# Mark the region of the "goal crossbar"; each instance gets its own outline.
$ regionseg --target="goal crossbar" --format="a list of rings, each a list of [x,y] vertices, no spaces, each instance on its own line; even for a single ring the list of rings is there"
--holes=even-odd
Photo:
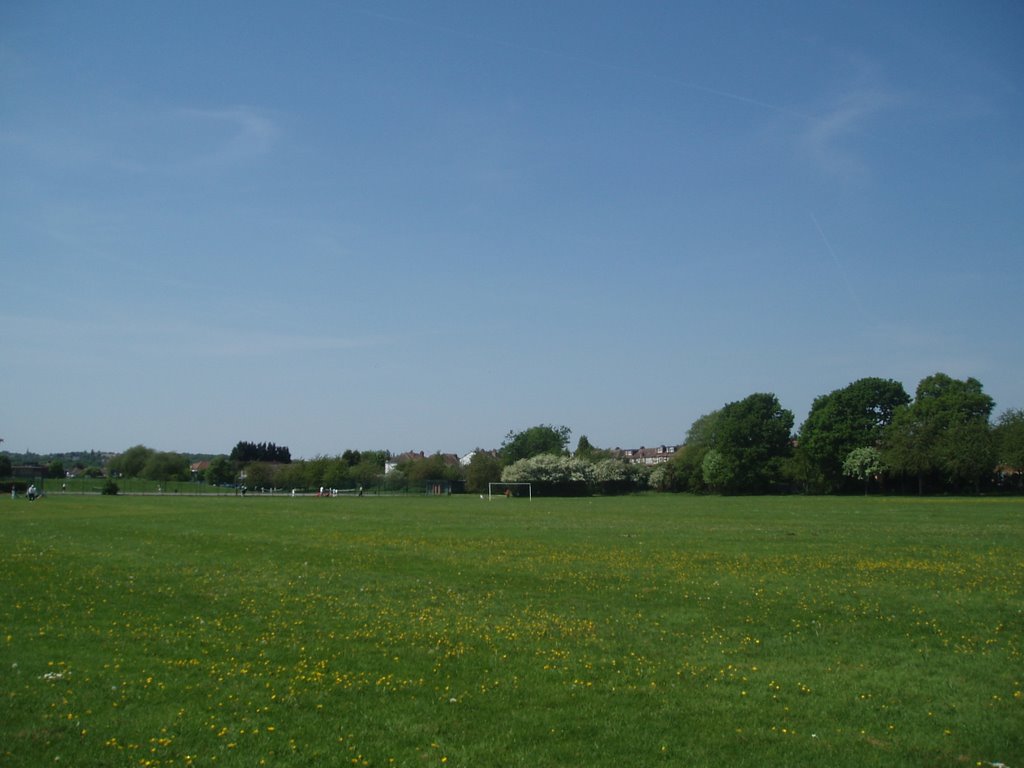
[[[512,488],[526,488],[528,499],[532,500],[532,484],[527,482],[492,482],[488,484],[488,500],[493,499],[495,494],[499,495],[507,495]]]

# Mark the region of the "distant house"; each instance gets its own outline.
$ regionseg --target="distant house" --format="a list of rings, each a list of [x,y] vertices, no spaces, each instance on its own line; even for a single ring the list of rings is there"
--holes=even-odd
[[[477,455],[487,455],[497,459],[500,453],[496,450],[484,450],[477,448],[461,457],[459,460],[459,464],[464,467],[468,467]]]
[[[210,465],[210,461],[198,461],[191,464],[190,467],[191,474],[193,481],[203,477]]]
[[[418,452],[412,451],[408,451],[392,457],[385,462],[384,470],[386,475],[396,469],[402,464],[425,460],[428,457],[423,450]],[[461,463],[458,455],[453,453],[444,453],[440,454],[446,466],[457,466]]]
[[[418,452],[410,451],[406,452],[396,455],[385,461],[384,469],[385,475],[396,469],[400,464],[423,460],[426,454],[422,451]]]
[[[666,463],[671,460],[675,453],[682,446],[674,445],[660,445],[652,448],[645,447],[626,449],[616,448],[613,453],[630,463],[642,464],[650,466]]]

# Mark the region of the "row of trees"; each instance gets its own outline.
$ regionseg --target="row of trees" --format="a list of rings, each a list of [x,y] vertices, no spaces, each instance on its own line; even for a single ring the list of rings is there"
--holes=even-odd
[[[545,495],[582,495],[596,493],[607,495],[632,492],[647,489],[653,477],[657,478],[659,474],[645,465],[627,462],[618,458],[599,458],[595,460],[577,455],[573,456],[544,454],[521,459],[505,467],[501,473],[501,482],[531,482],[536,488],[537,493]]]
[[[922,379],[911,398],[900,382],[869,376],[815,399],[805,423],[794,433],[794,415],[771,393],[756,393],[697,418],[688,431],[685,444],[668,464],[649,469],[628,465],[581,438],[574,456],[568,456],[568,428],[543,425],[508,435],[496,465],[488,468],[492,476],[500,469],[503,482],[540,482],[548,492],[611,492],[652,487],[660,490],[729,493],[799,492],[811,493],[868,492],[872,487],[893,492],[940,493],[980,492],[991,489],[1024,491],[1024,411],[1011,409],[992,422],[994,402],[975,378],[955,379],[941,372]]]
[[[47,477],[59,478],[65,476],[64,462],[59,459],[52,459],[43,464],[45,475]],[[4,479],[10,477],[13,472],[14,463],[9,455],[0,453],[0,479]]]
[[[994,403],[976,379],[958,380],[940,372],[921,380],[912,399],[898,381],[867,377],[816,399],[799,432],[792,435],[793,417],[770,392],[755,394],[699,418],[690,428],[684,448],[678,452],[661,482],[666,489],[700,492],[750,493],[791,490],[814,493],[839,493],[870,489],[872,485],[892,491],[941,492],[977,492],[992,487],[1020,486],[1024,457],[1024,411],[1007,410],[994,425],[990,421]]]
[[[303,489],[373,487],[420,490],[427,481],[447,481],[481,493],[492,481],[540,483],[539,493],[613,493],[651,488],[670,491],[733,493],[796,492],[819,493],[863,492],[872,488],[906,492],[977,492],[996,487],[1020,490],[1024,465],[1024,410],[1008,410],[992,423],[993,402],[976,379],[958,380],[939,372],[920,381],[912,398],[898,381],[867,377],[815,399],[805,422],[794,433],[794,415],[771,393],[756,393],[699,417],[689,428],[684,445],[669,463],[652,468],[631,464],[581,437],[574,452],[569,451],[570,428],[544,424],[508,434],[498,451],[477,451],[465,468],[440,454],[407,460],[385,475],[384,465],[391,457],[387,451],[346,451],[340,455],[291,462],[289,449],[269,443],[238,443],[229,456],[212,458],[204,478],[212,484],[236,483],[244,470],[247,486]],[[191,479],[189,456],[134,446],[108,462],[113,475],[168,481]]]
[[[262,461],[251,462],[244,467],[246,485],[252,488],[292,488],[317,490],[321,488],[342,489],[377,486],[381,484],[384,471],[384,465],[391,455],[386,451],[366,451],[349,450],[335,457],[319,456],[312,459],[292,461],[287,464],[274,464]]]
[[[230,460],[239,464],[246,464],[254,461],[286,464],[291,462],[290,450],[285,446],[278,446],[271,442],[256,443],[245,441],[239,441],[228,456]]]
[[[45,478],[60,478],[69,473],[76,476],[103,477],[103,467],[110,456],[98,451],[90,450],[85,451],[64,452],[42,455],[29,451],[23,453],[9,452],[0,452],[0,478],[5,478],[11,475],[14,466],[41,466],[45,468]]]
[[[112,477],[139,478],[160,481],[187,481],[191,479],[191,461],[189,455],[173,452],[157,451],[143,445],[137,445],[110,459],[106,467],[108,475]]]
[[[580,486],[581,475],[563,479],[559,473],[550,471],[540,479],[524,473],[531,466],[561,467],[568,462],[579,462],[583,459],[569,458],[568,443],[572,431],[566,426],[538,425],[519,432],[509,432],[499,451],[476,451],[466,467],[439,452],[430,456],[410,457],[400,462],[385,474],[384,466],[392,457],[387,451],[347,451],[339,456],[294,461],[286,465],[255,461],[244,466],[246,484],[251,487],[319,489],[379,488],[389,491],[422,491],[427,485],[439,481],[474,492],[486,492],[489,483],[502,481],[504,472],[513,471],[513,477],[525,477],[534,482],[546,483],[546,492],[581,491],[591,487],[606,491],[612,490],[618,477],[608,467],[596,475],[586,461],[585,482]],[[214,460],[207,473],[207,480],[215,482],[213,475],[221,465]],[[580,445],[588,448],[589,444],[584,436]],[[594,457],[602,453],[589,447]],[[617,467],[625,469],[625,463],[616,461]]]

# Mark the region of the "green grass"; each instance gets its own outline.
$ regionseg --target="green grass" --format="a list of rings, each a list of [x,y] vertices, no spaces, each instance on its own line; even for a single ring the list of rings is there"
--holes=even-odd
[[[1024,763],[1024,503],[1013,499],[699,498],[680,496],[482,501],[478,498],[98,497],[54,494],[40,502],[0,501],[0,765],[151,766],[646,766],[932,766]]]
[[[204,482],[176,481],[156,481],[137,478],[115,478],[121,494],[206,495],[228,495],[233,496],[237,493],[233,487],[211,486]],[[100,493],[107,482],[107,478],[74,477],[65,479],[57,478],[48,478],[42,481],[42,489],[51,497]]]

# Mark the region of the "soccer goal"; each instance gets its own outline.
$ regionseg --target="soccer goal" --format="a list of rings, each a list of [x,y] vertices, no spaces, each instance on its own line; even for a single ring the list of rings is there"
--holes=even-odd
[[[488,484],[488,499],[490,500],[496,497],[503,497],[507,498],[518,497],[524,497],[532,500],[532,484],[527,482],[514,482],[510,483],[492,482]]]

